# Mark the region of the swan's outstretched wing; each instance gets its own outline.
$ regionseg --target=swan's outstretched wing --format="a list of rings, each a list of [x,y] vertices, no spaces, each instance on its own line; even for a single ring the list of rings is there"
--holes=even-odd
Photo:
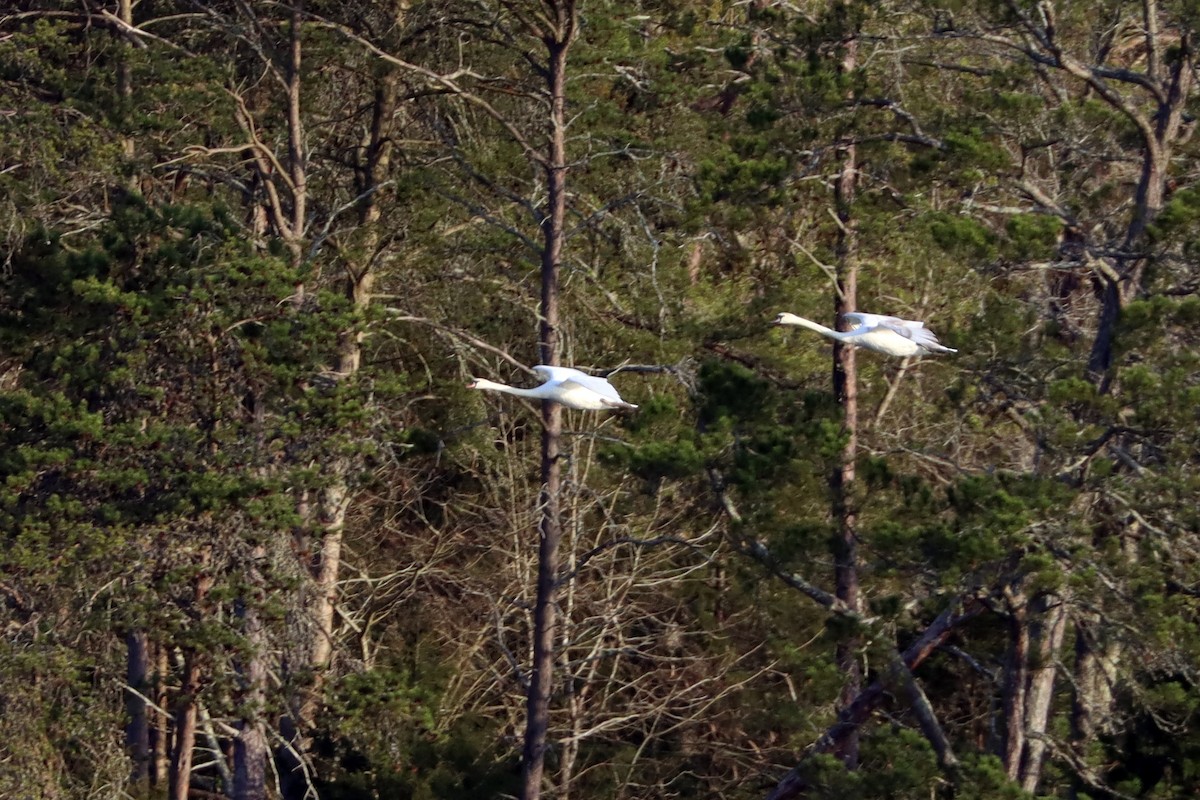
[[[596,401],[600,406],[613,409],[623,409],[636,410],[639,406],[627,402],[621,399],[614,388],[607,384],[603,386],[593,383],[589,385],[585,385],[573,379],[560,382],[559,386],[565,391],[581,390]],[[588,404],[587,408],[597,407]],[[603,391],[606,387],[607,391]]]
[[[924,322],[883,315],[860,312],[849,312],[842,316],[856,325],[850,332],[861,333],[874,329],[885,329],[912,341],[919,346],[931,352],[958,352],[940,344],[935,334],[925,327]]]
[[[892,318],[886,316],[861,312],[847,312],[842,315],[843,319],[853,325],[850,332],[878,327],[881,323]]]
[[[543,365],[538,365],[531,368],[539,376],[543,383],[557,383],[584,375],[586,374],[574,369],[565,367],[555,367]]]
[[[539,365],[532,368],[543,378],[543,381],[547,383],[551,382],[561,384],[569,382],[577,385],[611,400],[623,402],[615,388],[606,379],[589,375],[573,368]]]
[[[935,334],[924,326],[922,322],[904,320],[897,318],[889,318],[879,326],[895,332],[911,340],[921,347],[931,352],[957,352],[956,350],[946,347],[939,342]]]
[[[570,382],[583,386],[588,389],[605,398],[619,402],[623,402],[619,395],[618,391],[605,379],[580,373],[580,375],[570,378]]]
[[[873,328],[886,327],[895,330],[895,326],[901,326],[915,328],[923,328],[925,323],[918,321],[906,320],[892,316],[866,313],[862,312],[847,312],[842,315],[845,320],[854,323],[853,332],[859,328]]]

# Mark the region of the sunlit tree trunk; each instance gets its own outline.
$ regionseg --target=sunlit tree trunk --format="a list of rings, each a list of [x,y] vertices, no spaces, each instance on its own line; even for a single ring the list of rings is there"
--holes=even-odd
[[[133,92],[132,75],[132,68],[128,58],[123,56],[119,61],[117,76],[117,93],[123,106],[123,111],[128,114]],[[117,17],[125,26],[132,27],[133,22],[132,7],[132,0],[117,0]],[[126,159],[132,160],[135,154],[135,143],[133,137],[124,134],[121,139],[122,152]],[[123,50],[128,50],[131,46],[127,36],[123,34],[118,37],[122,42]],[[130,176],[131,188],[136,188],[136,176]]]
[[[1066,605],[1061,596],[1050,594],[1039,595],[1030,599],[1019,584],[1005,590],[1009,640],[1005,663],[1002,702],[1002,720],[998,750],[1008,777],[1031,793],[1036,791],[1047,750],[1045,736],[1048,729],[1058,666],[1058,654],[1063,642],[1067,620]]]
[[[169,797],[173,800],[188,800],[198,717],[198,696],[200,691],[202,675],[200,654],[190,647],[183,652],[180,688],[173,711],[174,731],[169,782]],[[211,560],[211,547],[205,546],[198,559],[200,570],[194,581],[191,602],[192,616],[199,617],[204,615],[208,594],[214,582],[209,570]]]
[[[157,713],[151,731],[151,767],[150,782],[153,787],[166,786],[169,780],[172,744],[170,720],[163,713]],[[162,710],[168,707],[166,679],[168,672],[168,647],[161,643],[154,643],[152,647],[154,668],[153,677],[154,700],[157,707]]]
[[[190,780],[196,734],[198,711],[196,698],[200,685],[200,668],[197,654],[189,651],[184,657],[181,688],[174,712],[174,744],[171,761],[169,793],[170,800],[185,800],[189,797]]]
[[[1026,695],[1028,687],[1030,632],[1027,622],[1028,612],[1028,601],[1020,585],[1005,588],[1005,597],[1009,639],[1003,674],[1002,718],[999,751],[1006,775],[1011,780],[1017,781],[1025,742],[1025,719]]]
[[[835,396],[842,410],[844,434],[846,438],[839,461],[830,476],[833,520],[836,529],[834,561],[835,567],[835,594],[849,609],[860,610],[860,598],[855,504],[853,496],[858,439],[858,417],[856,355],[854,347],[835,341],[833,351],[833,385]],[[856,310],[858,245],[852,208],[856,189],[856,147],[847,143],[841,150],[842,162],[835,193],[837,219],[839,226],[837,237],[837,291],[835,299],[835,326],[839,326],[843,314]],[[838,643],[836,658],[843,677],[843,686],[839,699],[839,707],[846,707],[862,688],[862,670],[858,659],[859,639],[854,637]],[[855,730],[841,741],[839,754],[848,768],[855,768],[858,762],[858,734]],[[852,38],[847,42],[842,64],[844,73],[856,68],[857,41]]]
[[[299,798],[308,793],[307,780],[293,753],[307,750],[306,732],[313,726],[323,685],[334,656],[335,621],[346,516],[352,499],[350,476],[356,465],[351,457],[341,457],[325,465],[329,483],[317,493],[315,506],[320,539],[313,546],[314,557],[309,569],[314,586],[310,613],[313,634],[306,660],[313,677],[300,702],[296,721],[285,720],[284,733],[289,745],[279,751],[280,762],[290,765],[285,783],[285,796]],[[393,149],[391,136],[397,104],[399,78],[394,71],[385,71],[376,81],[370,126],[357,156],[358,230],[361,236],[357,252],[363,254],[357,262],[344,264],[346,276],[345,292],[359,320],[371,304],[375,277],[374,261],[380,241],[381,190],[390,168]],[[359,323],[339,334],[335,373],[341,383],[352,381],[361,369],[364,334]]]
[[[396,106],[397,76],[389,72],[377,81],[370,135],[363,148],[359,184],[359,226],[362,233],[362,263],[346,264],[347,279],[346,294],[356,312],[363,314],[371,303],[375,274],[372,262],[379,244],[380,186],[390,166],[392,147],[390,138]],[[329,666],[333,650],[335,617],[344,525],[350,501],[348,477],[353,465],[348,459],[340,459],[328,465],[332,483],[318,494],[318,514],[322,531],[313,576],[316,584],[313,617],[315,628],[309,661],[318,679]],[[363,336],[361,328],[356,326],[339,334],[336,373],[342,382],[352,379],[360,371]],[[315,696],[311,694],[302,717],[309,723],[314,709]]]
[[[1020,782],[1024,790],[1032,794],[1036,793],[1047,751],[1047,745],[1044,737],[1048,731],[1058,667],[1058,655],[1063,643],[1067,622],[1067,605],[1063,597],[1056,595],[1042,595],[1031,605],[1036,616],[1031,622],[1031,661],[1028,678],[1029,687],[1025,700],[1024,723],[1026,735],[1025,748],[1020,767]]]
[[[239,672],[241,714],[236,726],[238,730],[234,743],[232,799],[237,800],[264,800],[267,796],[266,770],[269,752],[263,715],[266,699],[266,666],[265,662],[267,641],[258,606],[264,601],[263,576],[258,562],[265,557],[265,549],[260,545],[254,548],[252,558],[256,563],[247,565],[245,578],[251,596],[236,603],[235,613],[241,621],[246,650]]]
[[[533,636],[533,660],[527,700],[527,714],[523,753],[522,800],[536,800],[541,794],[555,664],[556,595],[562,533],[560,504],[561,470],[559,455],[561,428],[561,405],[544,400],[542,408],[541,491],[540,501],[539,550]],[[568,50],[575,37],[576,13],[574,0],[562,0],[553,4],[555,29],[547,42],[546,78],[549,100],[548,151],[544,166],[547,185],[546,212],[542,222],[543,246],[542,250],[539,352],[543,365],[559,365],[561,348],[559,328],[559,274],[562,258],[566,209],[566,67]]]
[[[1081,761],[1085,761],[1089,745],[1095,737],[1110,726],[1114,696],[1113,691],[1121,658],[1121,645],[1105,634],[1105,626],[1099,613],[1079,611],[1075,619],[1074,661],[1072,676],[1073,693],[1070,719],[1071,745]],[[1072,788],[1073,797],[1084,787],[1077,782]]]

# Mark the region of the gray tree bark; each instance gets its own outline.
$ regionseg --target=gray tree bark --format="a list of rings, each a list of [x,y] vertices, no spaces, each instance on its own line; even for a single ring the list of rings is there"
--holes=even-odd
[[[1033,609],[1036,616],[1031,623],[1031,662],[1029,671],[1024,724],[1026,737],[1024,754],[1021,761],[1019,778],[1023,789],[1031,794],[1037,793],[1047,749],[1045,735],[1048,729],[1058,667],[1058,655],[1063,643],[1068,617],[1065,599],[1057,595],[1043,595],[1033,602]]]
[[[266,699],[266,684],[267,670],[265,662],[267,641],[258,606],[263,600],[263,578],[258,563],[247,566],[246,577],[252,593],[248,600],[241,600],[236,605],[235,612],[241,621],[247,649],[240,668],[240,718],[237,723],[238,734],[234,740],[233,757],[234,766],[231,793],[232,800],[264,800],[267,796],[267,761],[269,752],[263,715]],[[254,548],[253,559],[258,561],[265,557],[265,549],[259,546]]]
[[[152,691],[150,680],[149,648],[146,633],[140,629],[126,633],[127,664],[126,677],[127,684],[133,691],[127,692],[126,702],[128,721],[126,728],[126,743],[132,763],[131,782],[136,789],[148,792],[150,783],[151,755],[150,748],[150,722],[146,699]]]
[[[856,613],[861,610],[858,562],[857,516],[853,496],[858,440],[858,416],[856,352],[854,347],[835,340],[833,348],[833,391],[842,411],[846,441],[838,464],[830,475],[833,520],[835,527],[835,596]],[[835,299],[835,328],[840,328],[842,315],[856,310],[858,265],[857,258],[858,243],[852,207],[855,199],[857,172],[856,147],[847,143],[842,149],[842,165],[835,192],[836,212],[839,225],[837,240],[837,293]],[[839,707],[845,707],[860,693],[862,684],[862,670],[858,659],[859,639],[855,637],[839,643],[835,658],[843,676],[843,687],[839,697]],[[856,768],[858,761],[858,734],[855,730],[844,738],[838,754],[849,769]],[[844,73],[856,68],[857,41],[852,38],[847,43],[842,65]]]
[[[523,748],[522,800],[537,800],[540,796],[544,774],[555,660],[556,600],[562,534],[560,504],[561,465],[559,459],[561,427],[561,405],[543,400],[539,545],[533,639],[533,660],[527,699],[527,717]],[[542,222],[543,246],[542,250],[539,348],[542,364],[553,366],[560,364],[559,303],[559,277],[565,232],[567,156],[566,151],[566,68],[568,51],[575,38],[577,18],[574,0],[560,0],[550,4],[554,29],[541,37],[547,44],[546,80],[550,106],[547,155],[544,165],[547,187],[546,212]]]

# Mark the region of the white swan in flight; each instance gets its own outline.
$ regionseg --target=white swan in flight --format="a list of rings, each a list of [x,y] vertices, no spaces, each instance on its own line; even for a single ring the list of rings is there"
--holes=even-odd
[[[906,320],[897,317],[857,312],[850,312],[843,315],[844,319],[855,324],[850,331],[840,332],[790,313],[785,312],[778,315],[773,324],[800,326],[817,332],[825,336],[842,342],[889,355],[904,357],[923,354],[954,353],[958,351],[941,345],[934,333],[926,328],[923,322]]]
[[[607,410],[612,409],[635,410],[639,406],[623,401],[616,390],[606,379],[590,375],[572,368],[539,365],[532,368],[544,382],[539,386],[531,389],[518,388],[484,379],[472,379],[467,388],[496,391],[533,399],[550,400],[569,408],[583,410]]]

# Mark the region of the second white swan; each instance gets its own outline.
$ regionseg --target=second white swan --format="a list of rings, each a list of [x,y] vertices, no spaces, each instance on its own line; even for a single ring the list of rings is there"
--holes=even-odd
[[[496,391],[523,397],[557,402],[568,408],[583,410],[636,410],[639,406],[623,401],[617,391],[607,380],[572,368],[540,365],[532,367],[544,383],[530,390],[482,379],[474,379],[468,384],[468,388]]]
[[[851,330],[843,332],[834,330],[825,326],[790,313],[785,312],[778,315],[773,324],[800,326],[845,343],[893,356],[905,357],[914,355],[954,353],[958,351],[941,345],[933,332],[926,328],[924,322],[901,319],[897,317],[857,312],[846,313],[842,317],[855,325]]]

